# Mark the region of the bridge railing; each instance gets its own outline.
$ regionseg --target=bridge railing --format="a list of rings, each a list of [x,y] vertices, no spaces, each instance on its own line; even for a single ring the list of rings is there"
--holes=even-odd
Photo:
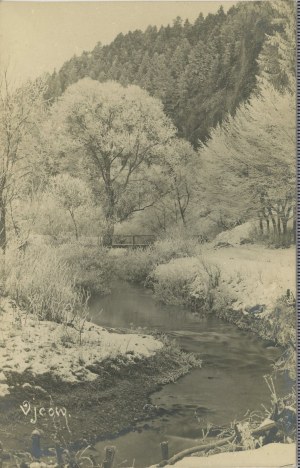
[[[122,247],[129,246],[135,247],[133,246],[145,246],[150,245],[155,242],[156,237],[153,235],[114,235],[113,238],[112,246],[118,246]]]

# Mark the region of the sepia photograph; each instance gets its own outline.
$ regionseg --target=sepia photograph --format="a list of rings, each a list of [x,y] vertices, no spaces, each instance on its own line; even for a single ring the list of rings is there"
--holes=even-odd
[[[296,468],[297,417],[296,266],[296,5],[295,0],[227,1],[4,1],[0,2],[0,468],[292,468]]]

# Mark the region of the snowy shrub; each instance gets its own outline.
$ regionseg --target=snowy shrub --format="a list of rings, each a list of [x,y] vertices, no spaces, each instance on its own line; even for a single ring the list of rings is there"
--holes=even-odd
[[[282,355],[274,367],[279,371],[287,371],[290,377],[294,380],[296,379],[297,362],[296,345],[296,305],[294,296],[288,290],[288,294],[283,296],[278,299],[272,313],[270,314],[266,325],[273,340],[283,346],[284,350]]]
[[[76,277],[72,271],[59,255],[55,247],[43,245],[45,246],[30,246],[24,252],[12,245],[6,252],[6,292],[30,312],[34,313],[39,319],[60,322],[64,322],[72,320],[76,315],[81,313],[85,307],[87,298],[85,294],[82,290],[76,288]]]
[[[173,260],[168,263],[157,266],[151,275],[154,287],[155,294],[158,300],[167,304],[189,304],[191,297],[191,285],[195,280],[199,271],[199,262],[194,258],[183,258],[179,259]]]
[[[189,287],[190,303],[195,308],[199,308],[206,307],[207,303],[210,302],[209,300],[211,292],[209,288],[209,278],[206,272],[204,271],[199,271],[197,275],[192,282]]]
[[[63,244],[57,250],[60,257],[66,264],[71,271],[77,288],[83,289],[92,293],[105,294],[110,292],[110,285],[113,273],[113,266],[114,262],[113,258],[108,255],[107,249],[99,246],[87,246],[83,245],[78,242]]]
[[[169,238],[157,241],[154,245],[154,252],[158,263],[165,263],[169,261],[174,258],[192,257],[200,253],[199,250],[200,247],[196,239],[191,238],[182,236],[184,237],[169,237]]]
[[[196,250],[199,249],[199,245],[196,240],[187,238],[168,238],[166,239],[157,241],[154,245],[150,246],[146,249],[129,250],[122,256],[118,258],[116,267],[118,275],[123,279],[135,282],[145,282],[154,269],[159,265],[168,263],[170,260],[183,257],[189,257],[195,255]]]
[[[272,333],[277,342],[285,346],[290,344],[294,345],[296,342],[296,322],[295,299],[289,290],[288,295],[283,296],[278,299],[274,308],[272,312],[268,318],[269,320],[271,333]]]
[[[126,250],[123,255],[118,256],[115,260],[115,266],[117,275],[124,280],[133,282],[140,283],[144,282],[151,271],[155,265],[155,260],[153,256],[153,250],[152,246],[144,250],[138,249]]]
[[[183,304],[188,305],[197,310],[212,311],[224,305],[222,296],[224,291],[219,285],[220,275],[220,269],[213,264],[209,265],[196,257],[173,259],[169,263],[160,265],[155,268],[151,275],[151,279],[156,297],[161,301],[167,304]]]

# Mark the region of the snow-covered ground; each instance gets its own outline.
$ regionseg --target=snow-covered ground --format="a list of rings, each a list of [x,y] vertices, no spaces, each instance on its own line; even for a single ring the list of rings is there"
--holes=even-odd
[[[264,446],[258,449],[238,452],[232,452],[222,453],[205,457],[187,457],[173,465],[167,465],[166,468],[173,466],[177,468],[278,468],[283,467],[287,468],[296,466],[296,448],[295,444],[285,444],[273,443]]]
[[[49,372],[65,381],[71,382],[93,380],[98,376],[86,367],[97,364],[105,359],[124,355],[129,361],[135,357],[149,357],[162,347],[162,343],[151,336],[135,334],[112,333],[101,327],[89,322],[85,323],[81,339],[82,344],[79,346],[79,332],[72,327],[47,321],[40,321],[20,310],[7,298],[0,298],[0,318],[1,322],[0,341],[0,397],[8,394],[10,389],[7,383],[7,374],[11,372],[22,373],[26,370],[37,376]]]
[[[219,245],[218,241],[203,246],[200,253],[192,257],[175,258],[166,264],[159,265],[154,272],[154,278],[162,284],[166,285],[181,278],[190,284],[190,291],[192,296],[194,290],[196,296],[198,291],[208,288],[208,277],[206,271],[216,272],[216,266],[220,274],[219,284],[215,287],[221,298],[229,298],[231,310],[247,313],[252,309],[259,308],[259,312],[268,314],[274,307],[279,297],[287,294],[287,290],[290,290],[291,298],[296,295],[296,257],[295,246],[287,249],[271,249],[262,245],[248,244],[238,244],[236,234],[234,245]]]
[[[266,310],[272,308],[275,302],[281,295],[286,295],[288,288],[295,297],[296,285],[296,254],[295,247],[291,247],[287,249],[275,249],[268,248],[262,245],[253,245],[246,243],[249,239],[254,228],[253,223],[249,222],[230,230],[220,233],[212,243],[207,246],[203,251],[203,257],[208,259],[210,263],[215,263],[220,269],[223,281],[226,285],[229,292],[236,301],[233,305],[233,309],[240,310],[245,310],[257,305],[264,305]]]
[[[221,274],[221,281],[225,284],[230,296],[236,300],[232,305],[233,310],[245,310],[260,305],[264,305],[264,310],[269,310],[273,308],[277,299],[281,296],[286,294],[288,289],[295,295],[296,285],[296,257],[295,248],[283,249],[270,249],[257,245],[251,245],[247,244],[234,247],[212,248],[203,251],[203,259],[219,267]]]

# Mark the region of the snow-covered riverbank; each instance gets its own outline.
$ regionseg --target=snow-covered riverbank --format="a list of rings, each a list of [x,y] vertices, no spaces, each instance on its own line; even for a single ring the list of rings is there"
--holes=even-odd
[[[117,329],[106,329],[86,321],[80,336],[78,328],[52,322],[37,320],[35,316],[19,309],[14,302],[2,297],[1,304],[0,364],[1,368],[0,380],[0,424],[7,429],[0,439],[8,451],[20,450],[28,451],[33,424],[44,432],[43,447],[52,447],[58,430],[61,436],[68,439],[71,445],[76,444],[84,448],[87,440],[93,443],[97,440],[110,437],[131,429],[137,421],[145,419],[145,407],[149,401],[149,395],[165,384],[173,382],[193,368],[201,365],[201,361],[191,354],[182,352],[172,341],[140,333]],[[68,421],[61,417],[61,412],[68,415]],[[53,419],[53,410],[59,421]]]
[[[232,322],[244,329],[253,331],[263,338],[274,340],[285,346],[285,340],[275,336],[273,328],[274,320],[273,316],[277,309],[290,308],[290,329],[294,329],[294,321],[292,314],[295,304],[296,286],[295,269],[296,255],[294,246],[286,249],[271,249],[263,245],[253,244],[244,236],[248,233],[244,226],[239,227],[225,233],[221,233],[213,242],[201,246],[195,255],[182,257],[173,259],[169,262],[158,265],[151,274],[152,282],[156,296],[160,300],[168,304],[185,304],[200,312],[214,312],[220,317]],[[284,304],[277,305],[282,300]],[[277,319],[282,320],[278,315]]]
[[[0,397],[8,394],[10,389],[7,383],[6,374],[14,372],[21,374],[27,371],[36,376],[51,372],[52,377],[57,377],[66,382],[94,381],[99,376],[89,369],[108,358],[123,356],[129,362],[135,358],[149,357],[162,348],[162,342],[150,336],[133,333],[125,333],[111,332],[87,321],[84,326],[80,337],[78,331],[73,327],[48,321],[39,321],[35,317],[20,310],[13,301],[2,297],[0,301],[1,329],[0,340]]]

